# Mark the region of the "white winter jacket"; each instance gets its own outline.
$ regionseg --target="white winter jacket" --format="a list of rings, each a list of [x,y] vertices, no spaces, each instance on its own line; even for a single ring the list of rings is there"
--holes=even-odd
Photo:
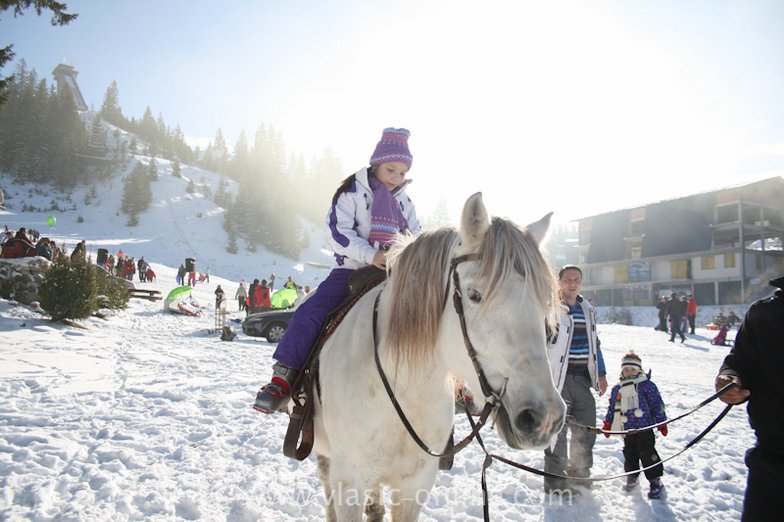
[[[330,232],[330,240],[335,256],[335,268],[344,268],[355,269],[372,264],[372,260],[378,250],[369,243],[371,224],[371,210],[374,197],[368,178],[368,166],[355,173],[356,179],[349,189],[341,194],[331,206],[326,217],[326,222]],[[399,204],[403,215],[407,221],[409,230],[415,234],[422,230],[413,204],[405,193],[405,188],[411,180],[407,180],[392,193]]]
[[[568,367],[569,350],[573,332],[573,321],[566,305],[562,304],[558,330],[552,338],[548,341],[547,350],[554,384],[558,390],[562,391]],[[596,328],[595,309],[587,302],[578,296],[578,301],[581,306],[586,319],[586,327],[588,331],[589,353],[588,368],[592,385],[595,390],[600,390],[599,379],[599,368],[598,357],[599,343]]]

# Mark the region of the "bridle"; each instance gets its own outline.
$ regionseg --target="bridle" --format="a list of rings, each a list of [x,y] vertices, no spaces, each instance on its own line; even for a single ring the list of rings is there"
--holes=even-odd
[[[417,434],[411,425],[397,400],[380,362],[377,334],[377,326],[378,308],[381,292],[377,294],[373,312],[373,329],[374,349],[376,366],[387,393],[401,421],[414,441],[427,453],[432,456],[442,458],[450,458],[467,446],[485,424],[488,418],[500,405],[506,390],[507,378],[499,392],[495,392],[490,385],[477,358],[477,353],[472,344],[468,335],[457,268],[460,263],[481,260],[482,254],[473,253],[452,258],[443,301],[443,307],[445,311],[449,295],[449,278],[452,277],[453,295],[453,305],[460,321],[462,333],[467,352],[479,379],[481,389],[486,398],[486,402],[477,422],[472,424],[472,432],[459,443],[453,446],[450,440],[445,451],[441,453],[435,452],[428,447]]]

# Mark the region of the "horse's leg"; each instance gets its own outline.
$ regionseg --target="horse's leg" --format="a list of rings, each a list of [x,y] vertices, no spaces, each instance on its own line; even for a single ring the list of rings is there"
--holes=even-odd
[[[371,495],[354,466],[344,459],[336,459],[333,454],[330,464],[329,475],[332,498],[332,505],[336,514],[336,520],[340,522],[362,522],[366,499]]]
[[[318,476],[324,490],[326,503],[326,516],[327,522],[337,522],[337,519],[333,502],[333,496],[330,481],[330,458],[319,455],[317,458],[317,466]]]
[[[434,458],[432,463],[427,463],[411,476],[407,477],[404,483],[398,485],[398,488],[392,489],[392,504],[391,513],[393,522],[417,522],[422,508],[427,501],[438,472],[438,460]]]
[[[366,522],[383,522],[385,511],[385,507],[383,501],[382,490],[382,486],[378,485],[377,487],[369,491],[366,496],[368,502],[365,507],[365,514],[367,515]]]

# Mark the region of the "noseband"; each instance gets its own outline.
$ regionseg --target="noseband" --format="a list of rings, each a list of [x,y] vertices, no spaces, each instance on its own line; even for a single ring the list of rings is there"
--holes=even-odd
[[[495,393],[487,380],[485,375],[477,358],[477,353],[468,336],[463,306],[457,265],[463,262],[481,260],[483,255],[474,253],[452,258],[443,301],[443,309],[445,310],[449,294],[449,275],[452,276],[454,289],[453,296],[453,304],[460,321],[462,333],[467,351],[479,379],[482,391],[486,398],[486,404],[476,424],[472,423],[472,432],[459,443],[453,446],[448,443],[447,450],[442,453],[436,453],[427,446],[415,432],[398,402],[386,376],[381,364],[378,351],[377,328],[378,304],[382,292],[377,293],[373,316],[373,331],[376,366],[387,393],[400,419],[413,439],[424,451],[432,456],[441,458],[450,457],[464,448],[478,433],[485,424],[488,417],[500,404],[506,389],[507,378],[499,393]]]

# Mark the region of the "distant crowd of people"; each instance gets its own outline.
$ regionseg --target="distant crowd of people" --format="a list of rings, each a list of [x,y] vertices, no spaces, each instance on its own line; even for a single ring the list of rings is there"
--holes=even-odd
[[[665,332],[671,332],[670,342],[674,342],[676,335],[680,336],[682,344],[685,340],[685,333],[689,331],[690,335],[695,333],[695,323],[697,311],[697,302],[691,294],[686,295],[682,294],[679,299],[675,291],[672,291],[668,300],[666,296],[662,296],[661,300],[656,306],[658,310],[659,320],[659,324],[655,329]],[[669,328],[667,323],[669,317]]]
[[[55,241],[47,237],[43,237],[35,230],[28,230],[24,227],[20,227],[17,231],[9,230],[6,225],[0,233],[0,244],[2,248],[0,258],[7,259],[30,257],[41,257],[50,261],[54,261],[64,255],[65,249],[57,245]],[[85,241],[81,240],[75,247],[69,256],[71,260],[86,259]]]
[[[207,267],[205,272],[188,271],[184,264],[180,264],[176,278],[177,284],[181,286],[190,286],[195,287],[198,282],[205,282],[209,283],[210,279],[210,267]]]
[[[7,259],[41,256],[53,262],[59,256],[61,251],[55,242],[46,237],[41,238],[39,233],[34,230],[27,231],[26,227],[20,227],[17,231],[9,230],[6,225],[0,235],[0,245],[2,245],[2,252],[0,252],[0,258]]]
[[[246,288],[246,281],[244,277],[235,293],[235,298],[238,302],[239,311],[245,311],[248,315],[272,309],[271,300],[275,278],[274,272],[269,279],[256,279]],[[298,285],[293,281],[290,275],[283,288],[296,290],[297,294],[297,298],[288,306],[293,306],[312,290],[309,285]]]
[[[106,270],[118,277],[122,277],[129,281],[133,281],[134,276],[138,273],[139,282],[155,281],[156,275],[143,255],[139,260],[132,256],[126,256],[120,248],[116,257],[112,254],[108,255],[106,261],[103,265]]]

